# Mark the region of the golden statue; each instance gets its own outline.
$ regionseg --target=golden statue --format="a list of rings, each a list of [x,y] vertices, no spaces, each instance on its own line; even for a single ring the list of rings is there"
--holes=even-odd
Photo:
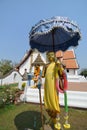
[[[55,61],[55,56],[54,52],[48,52],[47,55],[47,57],[49,61],[49,63],[43,68],[42,77],[45,77],[44,92],[44,102],[45,108],[52,120],[54,124],[54,127],[58,130],[62,129],[61,128],[61,125],[59,121],[60,119],[59,115],[60,113],[59,99],[58,92],[56,86],[56,78],[57,80],[60,74],[61,77],[63,70],[64,70],[59,61]]]
[[[47,57],[49,61],[49,62],[43,69],[42,73],[42,77],[45,77],[44,92],[44,102],[45,108],[48,113],[48,114],[51,118],[51,120],[54,124],[54,128],[57,130],[60,130],[61,129],[60,118],[60,112],[59,97],[59,91],[64,93],[64,96],[68,96],[66,95],[67,85],[67,81],[66,81],[67,79],[65,71],[65,65],[63,65],[60,61],[55,58],[55,53],[53,52],[49,52],[47,53]],[[64,119],[65,119],[64,128],[70,128],[70,124],[68,122],[68,107],[66,102],[65,106],[66,110],[64,111],[66,111]]]

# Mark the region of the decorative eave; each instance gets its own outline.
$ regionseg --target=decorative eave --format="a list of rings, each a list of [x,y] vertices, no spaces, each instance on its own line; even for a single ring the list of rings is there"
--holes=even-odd
[[[45,64],[41,57],[40,52],[37,57],[33,63],[32,62],[32,66],[38,65],[42,66],[40,65],[45,65]]]

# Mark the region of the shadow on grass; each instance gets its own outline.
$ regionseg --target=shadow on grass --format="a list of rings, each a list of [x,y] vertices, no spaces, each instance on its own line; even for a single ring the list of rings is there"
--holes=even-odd
[[[30,129],[35,130],[40,130],[41,126],[42,128],[41,114],[40,112],[32,111],[27,111],[23,112],[19,114],[15,117],[14,122],[16,126],[17,130],[26,130]],[[43,116],[43,120],[45,123],[45,116]]]

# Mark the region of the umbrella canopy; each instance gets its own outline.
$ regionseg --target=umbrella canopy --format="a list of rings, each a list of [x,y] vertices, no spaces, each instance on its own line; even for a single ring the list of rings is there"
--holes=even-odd
[[[78,27],[75,23],[69,20],[68,18],[64,17],[60,17],[56,16],[58,17],[52,17],[54,18],[39,21],[33,28],[32,26],[32,28],[29,35],[30,43],[31,48],[34,49],[36,48],[37,49],[41,52],[49,51],[53,51],[55,52],[59,50],[65,51],[66,50],[70,47],[72,46],[76,46],[78,45],[78,41],[79,41],[81,37],[79,28]]]

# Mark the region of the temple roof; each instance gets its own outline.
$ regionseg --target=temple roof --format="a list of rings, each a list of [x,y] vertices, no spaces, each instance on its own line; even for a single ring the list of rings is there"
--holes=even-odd
[[[79,67],[78,63],[77,65],[76,57],[74,51],[75,50],[68,50],[64,52],[60,51],[57,52],[56,55],[57,58],[63,58],[63,62],[66,66],[67,69],[78,69]]]
[[[57,51],[56,53],[56,57],[60,58],[63,57],[63,52],[61,51]]]
[[[40,52],[37,57],[33,63],[31,64],[34,65],[39,65],[37,64],[41,65],[44,65],[44,63],[41,57]]]
[[[63,59],[63,63],[65,64],[67,69],[78,69],[79,67],[78,62],[77,64],[76,56],[74,52],[74,50],[68,50],[64,52],[60,51],[56,52],[56,57],[58,58],[62,58]],[[44,65],[45,64],[41,57],[41,55],[39,52],[38,55],[34,62],[33,61],[32,65],[41,64],[39,65]],[[31,49],[30,52],[29,50],[23,58],[22,61],[18,64],[16,68],[19,69],[19,68],[23,63],[24,65],[24,63],[30,56],[32,52]]]
[[[74,50],[68,50],[64,52],[60,51],[56,52],[56,57],[60,58],[63,57],[63,59],[69,59],[76,58],[75,55]]]
[[[63,54],[63,58],[64,60],[67,59],[76,59],[75,54],[73,50],[67,50],[69,51],[65,51]]]
[[[65,64],[67,69],[78,69],[79,67],[76,61],[76,59],[66,59],[68,60],[63,60],[63,64]]]

